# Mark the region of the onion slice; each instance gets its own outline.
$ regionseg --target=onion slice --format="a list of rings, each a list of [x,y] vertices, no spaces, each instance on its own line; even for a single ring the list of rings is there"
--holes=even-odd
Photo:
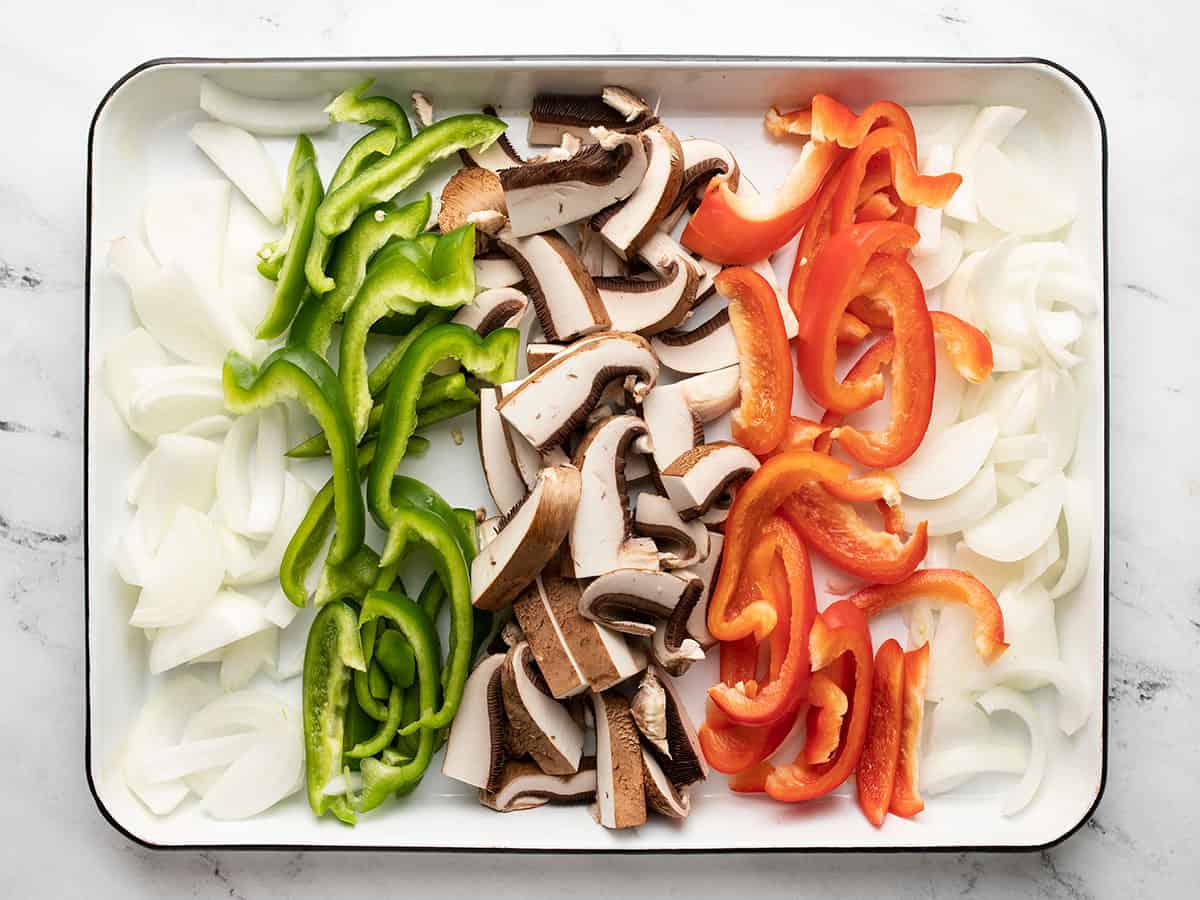
[[[172,521],[176,510],[182,506],[206,513],[214,501],[217,463],[221,448],[213,441],[181,434],[163,434],[140,465],[131,481],[127,498],[129,503],[142,509],[142,526],[152,545],[156,546]]]
[[[288,544],[300,522],[306,514],[315,492],[299,478],[287,472],[284,476],[283,498],[276,527],[267,542],[254,553],[247,567],[227,572],[226,583],[233,586],[253,585],[276,577]]]
[[[955,789],[976,775],[990,773],[1021,774],[1027,767],[1028,755],[1023,746],[1008,742],[997,742],[987,715],[978,705],[965,697],[957,696],[938,703],[929,715],[928,750],[920,764],[920,788],[923,793],[936,795]]]
[[[983,556],[1002,562],[1012,562],[1027,557],[1044,543],[1057,524],[1065,496],[1065,478],[1059,474],[1032,488],[1021,497],[997,509],[982,521],[964,530],[963,537],[968,547]]]
[[[180,268],[195,284],[209,290],[220,285],[230,206],[230,183],[223,179],[200,179],[154,185],[147,190],[143,212],[143,222],[149,247],[160,266]]]
[[[1024,109],[1006,106],[990,106],[980,110],[968,132],[955,151],[954,170],[962,175],[963,182],[945,207],[945,213],[954,218],[969,222],[977,222],[975,174],[976,157],[984,145],[1000,145],[1027,113]]]
[[[1089,484],[1079,479],[1070,478],[1066,480],[1063,506],[1067,545],[1066,564],[1056,583],[1048,591],[1052,601],[1065,596],[1077,587],[1086,572],[1090,558],[1092,530],[1092,508]]]
[[[263,216],[275,226],[283,222],[283,198],[278,172],[262,144],[250,133],[233,125],[217,122],[199,122],[188,132],[193,142],[216,166]]]
[[[250,500],[246,523],[246,533],[257,537],[270,535],[275,529],[279,517],[284,488],[284,478],[286,471],[287,429],[284,408],[279,404],[260,410],[257,420],[257,432],[254,456],[249,472],[250,482]]]
[[[1069,224],[1075,218],[1075,203],[1073,195],[1063,183],[1042,172],[1016,163],[993,144],[984,144],[978,148],[972,180],[979,213],[991,223],[1005,232],[1021,235],[1038,235],[1053,232]]]
[[[902,507],[906,520],[914,522],[926,521],[929,538],[954,534],[982,519],[994,509],[998,502],[995,467],[987,463],[968,484],[948,496],[932,501],[909,499],[905,501]]]
[[[222,689],[229,692],[243,689],[262,670],[273,673],[278,659],[279,633],[278,628],[266,628],[227,646],[222,655],[219,679]]]
[[[1044,777],[1048,750],[1046,735],[1037,712],[1029,698],[1009,688],[997,687],[989,690],[978,698],[977,703],[990,715],[998,711],[1007,711],[1019,717],[1029,730],[1031,741],[1028,764],[1019,782],[1005,797],[1001,810],[1004,815],[1011,816],[1021,812],[1034,798]]]
[[[136,386],[135,373],[141,368],[160,368],[168,365],[168,357],[161,344],[142,327],[138,327],[113,343],[104,357],[103,370],[106,389],[115,407],[128,424],[130,403]]]
[[[172,521],[145,577],[145,583],[129,621],[131,625],[141,628],[181,627],[199,614],[216,596],[224,574],[224,560],[216,526],[205,514],[186,506],[180,506],[176,510]]]
[[[915,215],[915,226],[920,236],[918,243],[911,249],[912,256],[918,258],[936,255],[941,248],[943,209],[918,206]],[[952,169],[954,153],[952,145],[947,143],[938,143],[931,145],[920,161],[920,175],[933,176],[947,173]]]
[[[963,251],[962,240],[957,232],[949,228],[942,228],[938,248],[926,255],[911,257],[910,262],[912,268],[916,271],[925,291],[931,291],[944,283],[954,274],[962,259]],[[919,211],[925,207],[917,207]]]
[[[207,77],[202,77],[200,85],[200,108],[214,119],[262,135],[294,135],[320,132],[329,127],[332,121],[326,107],[334,97],[331,91],[300,99],[271,99],[245,95],[225,87]]]
[[[141,761],[143,776],[148,783],[155,784],[182,778],[229,764],[247,751],[253,743],[253,735],[242,733],[185,742],[144,756]]]
[[[904,494],[921,500],[934,500],[949,496],[964,487],[977,475],[987,459],[998,434],[998,427],[995,417],[985,413],[952,426],[939,434],[928,435],[914,455],[893,470]]]
[[[271,625],[263,614],[261,604],[246,595],[229,590],[221,590],[207,607],[193,619],[184,624],[161,628],[156,634],[151,646],[149,661],[150,672],[157,674],[202,657],[212,651],[230,644]]]

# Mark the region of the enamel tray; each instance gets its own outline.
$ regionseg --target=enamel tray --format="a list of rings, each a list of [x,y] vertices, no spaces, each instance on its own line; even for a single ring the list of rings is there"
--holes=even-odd
[[[969,60],[595,57],[591,58],[308,59],[304,60],[155,60],[138,67],[116,83],[99,104],[91,129],[88,178],[86,492],[87,775],[99,809],[113,826],[134,841],[156,848],[337,848],[617,852],[1034,849],[1057,843],[1083,824],[1100,799],[1105,777],[1107,664],[1106,143],[1102,116],[1086,87],[1068,71],[1042,60]],[[716,138],[734,149],[743,171],[766,191],[780,182],[796,151],[764,138],[761,115],[773,102],[788,109],[821,90],[857,107],[884,96],[906,104],[1020,104],[1048,129],[1060,170],[1075,186],[1080,215],[1070,234],[1104,296],[1103,313],[1090,320],[1083,344],[1088,360],[1079,374],[1083,402],[1082,431],[1072,470],[1095,485],[1093,550],[1087,577],[1074,594],[1058,603],[1058,627],[1064,660],[1085,675],[1095,704],[1088,724],[1070,739],[1054,733],[1046,778],[1034,803],[1015,819],[998,813],[1000,784],[986,782],[932,799],[913,822],[891,817],[880,830],[864,821],[849,787],[819,802],[794,807],[731,794],[717,773],[693,794],[693,813],[682,825],[655,816],[641,829],[614,833],[597,826],[582,806],[548,807],[504,816],[478,806],[474,790],[444,778],[435,763],[416,794],[365,817],[355,829],[312,817],[302,791],[262,816],[243,822],[214,822],[188,803],[164,820],[151,815],[125,788],[118,765],[125,736],[151,686],[144,638],[125,623],[135,597],[114,573],[110,553],[131,513],[124,502],[125,482],[146,448],[127,431],[104,391],[99,367],[106,347],[135,324],[126,292],[104,266],[109,239],[139,227],[143,189],[156,178],[210,176],[216,172],[186,138],[189,126],[204,117],[198,108],[198,81],[203,74],[250,94],[285,97],[341,88],[372,74],[381,92],[403,99],[419,88],[434,97],[438,116],[496,103],[521,148],[527,104],[537,91],[593,93],[607,83],[625,84],[660,105],[661,116],[678,132]],[[432,483],[455,505],[475,506],[488,501],[474,446],[473,420],[455,422],[467,439],[457,447],[446,432],[433,435],[435,450],[411,465],[411,473]],[[680,688],[696,721],[703,717],[705,687],[716,679],[713,659],[684,677]],[[314,139],[326,179],[350,140],[352,131],[333,128]],[[291,139],[269,139],[269,151],[283,169]],[[281,686],[298,704],[299,678]],[[1044,714],[1052,698],[1038,696]]]

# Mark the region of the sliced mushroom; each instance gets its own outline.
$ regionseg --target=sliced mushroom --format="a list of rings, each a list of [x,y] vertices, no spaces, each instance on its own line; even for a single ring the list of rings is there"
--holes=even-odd
[[[684,522],[675,510],[669,498],[654,494],[647,491],[637,497],[633,527],[637,533],[654,539],[659,549],[660,564],[667,569],[684,569],[700,564],[709,554],[710,538],[708,529],[699,521]]]
[[[574,722],[566,709],[552,697],[545,681],[533,665],[533,660],[528,643],[519,643],[510,650],[501,671],[502,697],[508,725],[507,734],[509,753],[514,757],[529,755],[546,774],[565,775],[578,771],[583,745],[583,730]]]
[[[507,422],[503,422],[505,436],[508,452],[524,482],[527,491],[532,489],[542,468],[560,465],[571,465],[570,459],[563,455],[550,458],[540,452],[535,448]],[[497,395],[500,400],[512,393],[519,385],[519,380],[496,386]]]
[[[658,666],[651,666],[650,671],[654,672],[665,692],[666,733],[669,752],[661,754],[654,749],[654,755],[672,784],[679,788],[686,787],[706,779],[708,775],[708,766],[703,755],[696,730],[679,696],[672,680]]]
[[[572,573],[578,578],[594,576],[621,569],[658,569],[657,547],[651,539],[633,537],[623,470],[627,450],[632,443],[646,434],[645,424],[637,416],[617,415],[598,422],[585,436],[574,456],[574,463],[580,473],[582,484],[579,506],[569,534]]]
[[[593,698],[597,740],[597,793],[596,818],[605,828],[618,829],[642,825],[646,819],[646,807],[640,742],[627,700],[617,693],[596,693]]]
[[[697,520],[704,524],[706,528],[712,529],[719,528],[727,519],[736,491],[736,484],[727,490],[722,492],[708,510],[702,513]]]
[[[518,238],[502,234],[498,239],[498,244],[517,266],[524,281],[546,338],[551,341],[570,341],[578,337],[607,329],[610,323],[593,281],[584,269],[576,254],[563,238],[555,232]]]
[[[597,782],[596,762],[594,757],[586,757],[581,761],[578,772],[565,775],[552,775],[544,773],[535,763],[522,760],[512,760],[505,764],[495,791],[480,791],[480,804],[500,812],[518,811],[538,807],[550,802],[560,803],[581,802],[595,798]]]
[[[529,584],[556,553],[571,526],[580,497],[581,483],[579,471],[569,465],[543,468],[529,494],[506,514],[498,533],[477,555],[471,565],[472,601],[475,608],[493,611],[507,606]]]
[[[684,452],[661,472],[661,480],[665,491],[682,518],[686,521],[698,518],[708,511],[736,484],[746,479],[759,468],[759,461],[752,453],[735,443],[723,441],[698,446]]]
[[[675,329],[653,336],[652,346],[661,363],[678,372],[689,374],[704,373],[731,366],[739,362],[738,349],[726,306],[721,309],[698,325],[686,330]]]
[[[642,135],[648,146],[648,163],[644,176],[633,193],[626,199],[597,213],[592,218],[590,224],[622,259],[629,259],[634,251],[657,231],[659,224],[669,211],[681,183],[683,171],[682,151],[675,133],[659,123],[647,129]]]
[[[647,670],[644,675],[631,701],[631,713],[636,724],[643,737],[661,753],[669,757],[670,749],[667,740],[666,711],[666,697],[664,688],[653,670]]]
[[[412,91],[411,98],[414,116],[420,129],[428,128],[434,123],[434,111],[432,101],[425,93],[418,91]]]
[[[740,395],[740,367],[736,364],[725,368],[687,378],[669,385],[659,386],[644,399],[641,411],[653,445],[653,459],[659,471],[666,470],[682,453],[704,442],[703,425],[725,414],[737,405]]]
[[[479,402],[476,415],[477,435],[481,466],[489,490],[497,509],[506,514],[525,498],[529,487],[514,451],[515,446],[511,429],[496,410],[501,396],[499,387],[484,387],[479,390]]]
[[[638,446],[630,446],[630,453],[626,458],[625,478],[627,485],[637,482],[651,475],[652,471],[649,453],[638,452]]]
[[[662,225],[667,229],[673,228],[685,210],[696,210],[704,191],[713,176],[725,175],[731,190],[737,191],[740,179],[740,169],[731,151],[720,143],[705,138],[686,138],[680,140],[683,156],[684,172],[680,188],[670,212]]]
[[[676,787],[660,766],[657,760],[649,750],[642,748],[643,781],[647,807],[662,815],[676,819],[686,818],[690,811],[690,790],[686,787]]]
[[[609,317],[615,330],[640,333],[649,336],[678,326],[687,316],[695,299],[699,277],[693,269],[679,260],[674,260],[662,276],[650,279],[623,277],[597,277],[593,279]]]
[[[584,589],[580,599],[580,614],[623,633],[647,637],[653,635],[659,624],[673,617],[679,617],[683,625],[702,592],[703,585],[698,578],[669,572],[640,569],[622,569],[599,575]]]
[[[582,146],[582,141],[574,135],[569,133],[563,135],[558,146],[539,154],[530,157],[526,160],[526,164],[538,164],[548,162],[563,161],[569,159],[579,152]]]
[[[705,658],[704,648],[697,641],[688,635],[687,622],[698,601],[700,593],[699,589],[688,606],[679,610],[679,614],[659,623],[651,640],[651,651],[654,661],[672,676],[679,677],[686,673],[692,664]]]
[[[697,272],[699,279],[697,287],[697,303],[709,296],[714,289],[714,279],[721,269],[720,265],[703,258],[694,257],[667,233],[660,229],[650,236],[637,250],[638,257],[662,276],[676,259],[684,261]]]
[[[514,604],[514,611],[541,673],[552,695],[559,699],[577,695],[589,686],[583,672],[576,660],[554,615],[542,579],[538,577]]]
[[[636,402],[641,402],[654,386],[658,375],[658,364],[648,342],[639,335],[619,332],[608,332],[591,336],[576,342],[525,378],[513,393],[505,397],[499,407],[501,414],[535,447],[543,452],[561,443],[573,429],[584,422],[599,401],[604,388],[612,381],[632,377],[631,391]]]
[[[584,146],[568,159],[552,159],[503,170],[498,175],[514,237],[520,237],[542,233],[591,216],[633,195],[648,175],[650,160],[647,145],[640,136],[606,132],[599,136],[598,142]]]
[[[688,570],[699,579],[703,585],[701,595],[688,618],[687,631],[690,637],[698,643],[701,648],[708,649],[716,644],[716,640],[709,631],[707,625],[708,602],[715,580],[716,571],[720,563],[723,550],[723,535],[719,532],[714,531],[709,533],[709,553],[707,559]]]
[[[485,657],[471,673],[466,684],[460,708],[451,728],[442,769],[446,776],[484,790],[495,790],[500,784],[506,757],[506,725],[500,671],[507,657],[503,653]]]
[[[529,115],[528,143],[533,146],[558,144],[564,134],[573,134],[585,143],[596,140],[591,133],[592,127],[601,126],[614,131],[636,133],[658,121],[644,100],[624,88],[609,87],[604,89],[600,97],[556,94],[540,94],[535,96]]]
[[[565,349],[564,344],[543,342],[531,342],[526,345],[526,363],[527,369],[531,373],[539,369],[548,362],[556,355]]]
[[[628,274],[628,266],[586,222],[582,222],[577,225],[579,233],[578,253],[585,268],[593,278],[600,276],[607,277],[621,276]]]
[[[470,327],[483,337],[497,329],[506,327],[518,328],[524,320],[529,309],[529,297],[516,288],[506,287],[483,290],[477,295],[472,302],[462,307],[450,321]]]
[[[524,276],[519,268],[506,254],[499,253],[477,255],[474,263],[476,288],[481,291],[491,289],[521,285]]]
[[[544,600],[570,652],[593,691],[603,691],[643,670],[647,661],[643,648],[638,644],[629,644],[623,635],[604,626],[583,618],[579,611],[581,588],[577,581],[547,574],[540,581],[544,595]]]
[[[472,215],[481,212],[497,213],[502,217],[506,215],[505,200],[499,177],[488,169],[477,167],[465,167],[454,173],[443,188],[437,220],[439,229],[445,234],[468,223]]]

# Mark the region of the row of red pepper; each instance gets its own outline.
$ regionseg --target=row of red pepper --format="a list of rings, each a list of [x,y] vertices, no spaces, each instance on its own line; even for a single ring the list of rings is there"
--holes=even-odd
[[[792,354],[772,287],[749,268],[725,268],[716,282],[727,298],[741,360],[742,400],[732,419],[733,437],[763,460],[761,468],[738,491],[726,522],[723,564],[709,604],[708,628],[721,643],[720,682],[709,689],[709,711],[699,737],[711,766],[731,775],[735,792],[762,792],[788,802],[826,795],[856,773],[859,802],[869,821],[879,826],[888,812],[909,817],[923,809],[917,786],[917,761],[929,645],[907,652],[891,639],[874,652],[867,620],[884,609],[921,597],[968,604],[976,614],[976,651],[991,662],[1005,650],[1003,616],[989,589],[968,573],[950,569],[916,570],[928,550],[925,521],[906,537],[897,480],[886,469],[906,461],[919,447],[930,422],[935,378],[934,333],[941,336],[958,373],[976,383],[990,376],[993,355],[987,337],[963,320],[928,309],[920,280],[905,258],[920,236],[913,227],[916,205],[943,207],[961,182],[959,175],[918,175],[915,134],[907,111],[893,102],[877,102],[858,115],[831,98],[816,96],[810,109],[766,118],[770,132],[811,136],[777,197],[751,199],[735,194],[721,176],[713,179],[682,237],[686,247],[730,267],[765,259],[800,233],[788,298],[798,322],[797,369],[808,394],[827,411],[820,423],[792,416]],[[817,613],[808,549],[873,585]],[[846,416],[882,399],[884,366],[892,378],[889,426],[875,432],[843,424]],[[885,331],[839,382],[834,372],[839,348],[863,341],[874,328]],[[801,719],[805,724],[804,746],[794,761],[776,766],[768,761]],[[882,513],[883,531],[871,527],[855,505],[870,502]],[[851,479],[851,466],[831,455],[834,444],[871,472]]]

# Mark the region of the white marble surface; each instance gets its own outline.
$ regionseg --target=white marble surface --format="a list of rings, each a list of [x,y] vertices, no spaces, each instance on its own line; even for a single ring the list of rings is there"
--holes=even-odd
[[[707,16],[696,2],[592,3],[572,33],[559,3],[382,3],[334,1],[214,0],[201,4],[131,2],[113,5],[69,2],[6,4],[0,36],[0,299],[5,315],[0,334],[0,654],[8,680],[6,714],[0,718],[0,897],[324,897],[415,889],[415,894],[524,896],[584,893],[672,896],[915,896],[1174,897],[1194,892],[1200,865],[1193,843],[1200,827],[1200,730],[1197,703],[1200,649],[1200,584],[1195,563],[1200,514],[1196,352],[1200,180],[1191,143],[1200,88],[1194,76],[1193,4],[1158,0],[1106,11],[1097,3],[1018,0],[984,5],[901,0],[860,16],[846,2],[773,3],[745,0]],[[1021,54],[1046,56],[1071,68],[1091,87],[1107,117],[1110,143],[1111,379],[1112,448],[1110,753],[1107,792],[1093,821],[1062,847],[1031,855],[676,857],[640,858],[401,855],[152,853],[129,843],[101,820],[84,781],[81,479],[85,130],[97,102],[113,81],[143,59],[167,55],[272,56],[434,53],[659,52],[995,56]]]

